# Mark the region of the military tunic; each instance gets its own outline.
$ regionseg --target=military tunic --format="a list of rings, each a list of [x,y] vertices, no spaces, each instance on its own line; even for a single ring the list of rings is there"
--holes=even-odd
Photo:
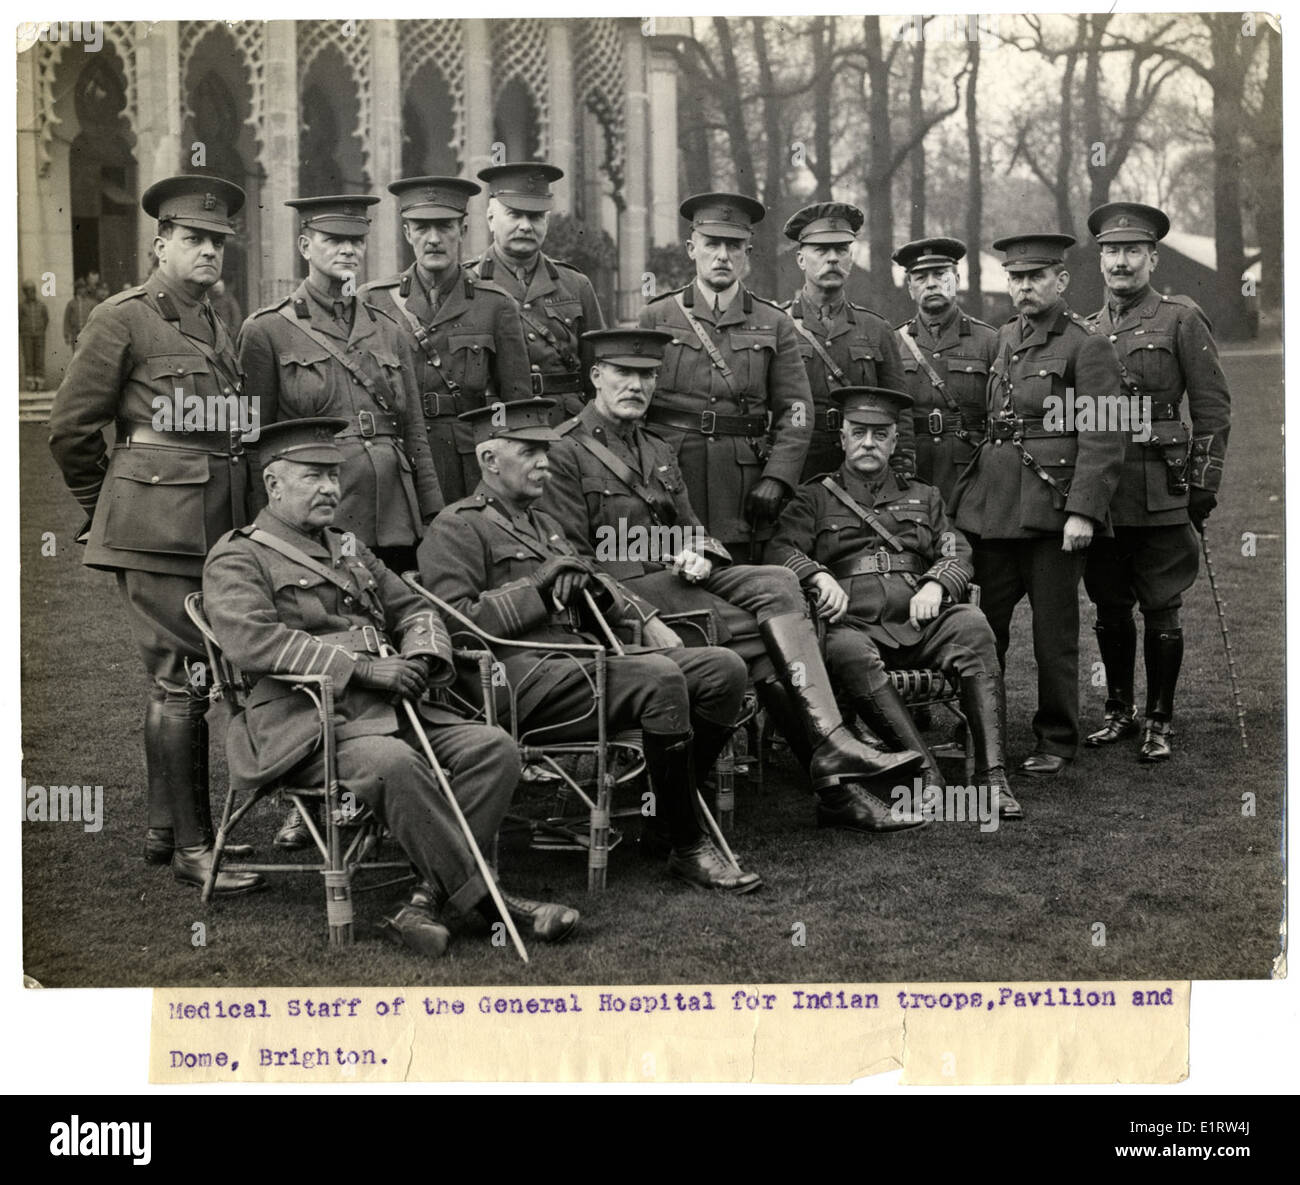
[[[502,288],[517,304],[528,354],[531,394],[557,398],[563,406],[555,411],[557,420],[577,413],[587,400],[587,380],[580,347],[581,334],[606,327],[593,285],[588,277],[573,266],[540,253],[531,275],[522,275],[516,265],[493,247],[480,259],[467,265],[472,276]]]
[[[1176,628],[1182,593],[1195,581],[1200,547],[1188,521],[1189,487],[1218,492],[1230,425],[1230,397],[1208,321],[1192,299],[1151,291],[1116,318],[1108,304],[1088,319],[1093,326],[1115,344],[1124,375],[1123,395],[1151,416],[1149,439],[1139,440],[1136,429],[1128,439],[1119,485],[1110,507],[1116,538],[1090,550],[1084,582],[1097,607],[1101,624],[1130,619],[1136,601],[1155,628]],[[1180,418],[1185,393],[1192,425],[1190,433]]]
[[[781,304],[801,330],[798,345],[807,373],[815,407],[814,430],[800,480],[838,469],[843,460],[838,410],[830,404],[829,391],[842,386],[879,386],[901,391],[907,390],[905,372],[898,346],[888,322],[873,311],[843,298],[830,308],[827,319],[799,293],[789,302]],[[915,452],[911,422],[905,419],[899,423],[898,442],[890,467],[904,476],[915,472]],[[835,374],[822,357],[818,345],[825,351],[841,374]]]
[[[924,318],[918,315],[898,327],[901,360],[906,379],[905,389],[915,401],[910,414],[915,433],[916,477],[938,488],[946,503],[950,504],[956,482],[984,437],[990,367],[997,355],[998,330],[954,306],[933,332]],[[936,387],[925,367],[927,364],[943,382],[948,399]],[[914,341],[924,360],[924,366],[910,350],[904,335]]]
[[[800,337],[791,318],[773,304],[751,294],[742,284],[719,318],[701,297],[694,281],[684,289],[652,300],[640,314],[640,327],[671,333],[647,421],[674,446],[690,501],[713,535],[734,551],[739,546],[746,549],[771,534],[768,526],[756,533],[744,510],[747,496],[763,477],[777,479],[793,492],[798,484],[813,427],[812,398],[799,348]],[[677,303],[679,295],[705,330],[732,374],[729,381],[716,366]],[[724,430],[714,417],[729,417]]]
[[[344,458],[340,474],[342,493],[334,526],[352,533],[369,547],[392,548],[410,547],[420,539],[422,524],[444,505],[413,380],[417,367],[398,324],[371,300],[333,301],[304,280],[291,297],[254,313],[244,324],[238,343],[250,390],[260,395],[263,423],[315,416],[340,416],[353,422],[338,439]],[[304,329],[324,338],[353,364],[354,374]]]
[[[1124,454],[1124,432],[1102,419],[1081,420],[1086,408],[1103,409],[1119,394],[1119,371],[1114,349],[1062,301],[1040,318],[1025,322],[1017,317],[1002,327],[989,387],[987,438],[956,488],[954,517],[958,527],[972,536],[976,579],[982,589],[981,606],[992,627],[1004,665],[1014,607],[1024,595],[1030,598],[1039,701],[1033,724],[1039,752],[1073,759],[1078,746],[1078,590],[1087,551],[1062,551],[1062,531],[1069,514],[1081,514],[1094,522],[1094,539],[1109,532],[1108,508],[1118,482]],[[1024,460],[1027,455],[1051,482]]]
[[[358,295],[389,314],[405,330],[416,366],[417,386],[435,468],[445,500],[461,499],[477,485],[479,474],[471,428],[457,421],[457,415],[497,399],[509,402],[531,397],[528,356],[516,304],[502,289],[456,268],[435,293],[430,291],[414,263],[398,276],[364,286]],[[428,345],[421,345],[410,319],[417,321]]]
[[[200,694],[188,678],[186,663],[203,655],[202,639],[183,609],[185,595],[198,590],[205,554],[223,533],[248,521],[248,467],[238,434],[252,419],[239,362],[228,334],[205,300],[197,303],[156,276],[147,284],[115,295],[93,308],[50,414],[50,448],[71,492],[90,517],[84,564],[117,572],[135,641],[159,692],[181,697]],[[184,414],[178,423],[174,409],[191,410],[202,400],[203,427],[186,430]],[[101,433],[110,422],[116,424],[116,441],[110,454]]]
[[[313,703],[292,685],[272,676],[327,675],[333,680],[336,753],[340,785],[376,811],[425,879],[441,887],[455,909],[467,910],[488,894],[451,810],[392,696],[354,680],[357,653],[378,654],[378,644],[392,638],[398,653],[430,659],[435,684],[452,676],[452,645],[441,619],[363,544],[352,545],[343,532],[329,527],[317,536],[304,534],[264,509],[252,526],[233,531],[214,546],[203,571],[204,606],[222,652],[253,685],[244,709],[233,718],[226,736],[230,776],[236,790],[249,791],[290,773],[307,781],[323,774],[318,718]],[[465,721],[446,708],[427,701],[419,705],[427,735],[480,846],[492,840],[508,806],[520,770],[516,747],[502,729]],[[310,566],[251,537],[254,527],[268,533],[315,562]]]
[[[578,554],[560,524],[541,511],[514,512],[483,482],[472,496],[447,506],[432,523],[419,549],[419,567],[425,587],[494,636],[535,642],[606,644],[597,624],[575,605],[558,610],[528,577],[553,556]],[[744,664],[735,655],[715,647],[648,651],[628,645],[626,655],[610,655],[607,664],[607,719],[612,728],[642,727],[651,732],[676,736],[688,730],[692,713],[717,724],[732,725],[738,713],[745,682]],[[592,712],[592,661],[540,656],[538,652],[503,652],[498,656],[517,697],[516,724],[520,735],[537,741],[594,738],[596,727]],[[628,637],[627,625],[654,617],[654,610],[607,576],[599,573],[589,588],[611,626]],[[477,676],[465,682],[464,694],[477,695]],[[466,645],[482,645],[467,635]],[[498,707],[509,709],[505,695]]]
[[[829,478],[856,503],[871,512],[882,527],[898,541],[897,547],[828,489],[820,477],[804,484],[782,515],[768,551],[771,559],[784,565],[807,587],[818,573],[831,574],[850,597],[847,616],[826,628],[827,663],[837,683],[852,695],[866,695],[884,684],[888,668],[937,667],[954,676],[996,673],[997,659],[992,631],[980,610],[962,602],[969,589],[973,571],[970,545],[950,521],[937,488],[887,472],[873,484],[845,465]],[[914,626],[909,620],[911,598],[930,579],[943,586],[945,604],[937,618]]]
[[[581,554],[591,557],[601,569],[666,614],[709,612],[716,642],[737,651],[750,665],[753,679],[770,676],[758,623],[778,614],[804,612],[804,597],[788,572],[772,565],[734,565],[726,546],[709,535],[691,505],[672,446],[655,431],[637,423],[618,433],[590,403],[579,415],[558,427],[565,439],[553,445],[549,454],[551,477],[539,506],[555,519]],[[670,569],[672,558],[685,547],[713,562],[712,572],[705,580],[690,584]],[[631,472],[617,472],[581,443],[586,437],[611,451]],[[688,645],[704,643],[708,638],[703,625],[692,626],[673,622],[673,627]]]

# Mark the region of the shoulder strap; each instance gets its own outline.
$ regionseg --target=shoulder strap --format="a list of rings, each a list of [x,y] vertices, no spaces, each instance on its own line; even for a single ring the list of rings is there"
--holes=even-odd
[[[579,360],[570,348],[561,344],[556,336],[549,328],[535,320],[522,306],[521,302],[515,301],[521,321],[545,341],[560,357],[565,366],[574,369],[580,369],[581,365]]]
[[[361,369],[357,363],[338,348],[327,336],[323,334],[288,310],[287,306],[281,305],[274,310],[306,337],[325,351],[345,368],[349,373],[367,392],[384,412],[391,412],[388,402],[376,385]]]
[[[674,299],[691,329],[718,370],[724,382],[733,396],[737,395],[734,375],[716,345],[686,304],[681,293],[676,293]]]
[[[649,507],[657,522],[667,519],[670,526],[675,515],[665,514],[666,508],[662,499],[658,498],[653,490],[644,483],[639,474],[609,449],[578,426],[572,433],[573,439],[629,487]]]
[[[955,401],[947,389],[945,380],[941,378],[931,364],[924,356],[912,335],[906,332],[906,327],[900,327],[897,331],[898,338],[908,349],[925,373],[931,384],[939,394],[948,408],[954,411],[959,410]]]
[[[895,551],[902,552],[906,550],[905,545],[881,523],[879,517],[872,511],[864,507],[835,482],[831,475],[821,479],[822,486],[834,497],[858,517],[871,529],[886,540]]]
[[[390,298],[403,316],[427,361],[450,395],[454,396],[460,393],[460,386],[443,371],[441,358],[428,332],[421,323],[419,317],[409,309],[406,296],[399,291],[393,291]]]
[[[273,550],[345,591],[350,595],[355,595],[357,588],[335,571],[309,556],[295,545],[276,536],[262,528],[254,526],[247,531],[248,538]]]
[[[834,379],[837,386],[846,386],[850,385],[844,371],[836,364],[827,351],[812,332],[807,329],[802,318],[793,316],[793,309],[796,301],[792,299],[790,308],[791,319],[799,332],[811,345]]]

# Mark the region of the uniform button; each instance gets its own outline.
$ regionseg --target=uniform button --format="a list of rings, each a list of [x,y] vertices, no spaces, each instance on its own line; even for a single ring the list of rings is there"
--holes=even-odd
[[[305,586],[309,583],[307,577],[303,577],[298,579],[301,586]]]
[[[1014,354],[1012,358],[1013,361],[1019,361],[1020,357],[1020,355],[1018,354]]]
[[[479,352],[481,348],[478,344],[472,344],[471,348],[473,352]]]
[[[160,475],[153,475],[150,482],[155,484],[160,481]]]
[[[231,456],[231,464],[238,464],[241,458],[237,456]]]
[[[941,357],[941,353],[936,351],[933,355],[933,357],[937,359]]]
[[[223,388],[223,393],[228,395],[232,393],[231,389],[228,387]]]
[[[372,442],[368,439],[363,441],[363,446],[369,450],[372,446]]]
[[[521,551],[515,553],[515,558],[521,560],[525,559],[525,553]]]
[[[1000,447],[1003,443],[1002,439],[998,439],[994,442],[996,447]]]
[[[536,335],[531,332],[528,335],[528,340],[532,341],[536,340]]]
[[[352,602],[352,597],[345,595],[343,598],[343,603],[346,605],[350,605]]]
[[[1152,343],[1148,343],[1146,347],[1149,350],[1154,348],[1153,344]]]
[[[532,364],[530,368],[532,372],[540,372],[540,368],[539,364]]]
[[[531,302],[525,302],[522,307],[525,309],[531,309]]]
[[[1039,373],[1040,377],[1046,376],[1047,372],[1045,369],[1040,369]]]
[[[718,397],[710,397],[710,402],[715,403],[718,401]]]
[[[968,373],[973,372],[973,368],[972,366],[968,366],[965,368]]]
[[[573,324],[573,318],[569,317],[564,318],[565,323],[570,325]]]
[[[1109,336],[1109,340],[1113,342],[1117,342],[1117,335],[1113,334]]]

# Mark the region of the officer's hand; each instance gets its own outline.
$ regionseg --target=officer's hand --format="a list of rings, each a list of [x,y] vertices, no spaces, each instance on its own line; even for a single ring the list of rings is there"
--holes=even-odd
[[[914,628],[921,623],[935,619],[940,613],[944,589],[937,581],[930,580],[923,585],[910,600],[909,607],[909,621]]]
[[[830,623],[835,623],[846,615],[849,605],[849,596],[830,573],[821,572],[812,577],[810,584],[817,594],[816,609],[818,616]]]
[[[1195,487],[1190,489],[1189,494],[1188,514],[1192,525],[1198,533],[1203,534],[1207,518],[1217,504],[1217,495],[1212,491]]]
[[[591,573],[585,570],[563,571],[556,579],[552,587],[552,599],[561,607],[567,607],[575,601],[578,593],[587,587],[591,579]]]
[[[646,622],[643,628],[642,635],[643,645],[655,649],[683,648],[683,642],[680,636],[657,617],[653,617]]]
[[[571,577],[578,574],[583,576],[582,583],[576,587],[584,587],[591,570],[590,564],[580,557],[559,555],[549,558],[530,574],[528,578],[543,594],[554,587],[557,598],[561,598],[561,593],[569,593],[573,591],[572,580],[566,581],[562,588],[558,587],[561,577],[567,574]],[[567,603],[567,597],[563,597],[561,604]]]
[[[396,655],[377,659],[366,655],[356,655],[356,668],[353,678],[363,686],[394,693],[403,697],[417,698],[426,687],[428,680],[428,670],[425,662]]]
[[[673,561],[672,570],[689,583],[697,583],[707,579],[711,573],[713,564],[711,560],[689,549],[684,548]]]
[[[788,492],[785,484],[775,478],[763,477],[751,490],[746,501],[746,515],[752,522],[771,521],[777,518]]]
[[[1069,514],[1064,527],[1062,550],[1068,552],[1085,550],[1091,543],[1094,532],[1094,525],[1091,519],[1085,516],[1077,514]]]

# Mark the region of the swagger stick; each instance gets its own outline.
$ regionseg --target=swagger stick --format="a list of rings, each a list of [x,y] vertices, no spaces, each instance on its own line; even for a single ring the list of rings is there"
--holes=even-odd
[[[697,786],[696,796],[710,834],[722,853],[738,872],[743,870],[728,844]],[[582,593],[589,611],[608,640],[611,647],[617,655],[625,655],[625,650],[587,589],[583,589]]]
[[[1201,546],[1206,565],[1210,588],[1217,614],[1226,655],[1231,692],[1233,699],[1243,752],[1248,752],[1248,748],[1243,709],[1237,678],[1235,659],[1225,614],[1225,607],[1219,592],[1206,536],[1202,528],[1201,535]]]
[[[449,804],[483,878],[493,902],[522,961],[527,964],[529,959],[526,949],[502,898],[494,877],[486,862],[442,768],[434,755],[430,743],[418,716],[409,698],[400,697],[407,717],[418,738],[422,749]],[[386,657],[394,654],[388,644],[380,643],[380,655]]]

